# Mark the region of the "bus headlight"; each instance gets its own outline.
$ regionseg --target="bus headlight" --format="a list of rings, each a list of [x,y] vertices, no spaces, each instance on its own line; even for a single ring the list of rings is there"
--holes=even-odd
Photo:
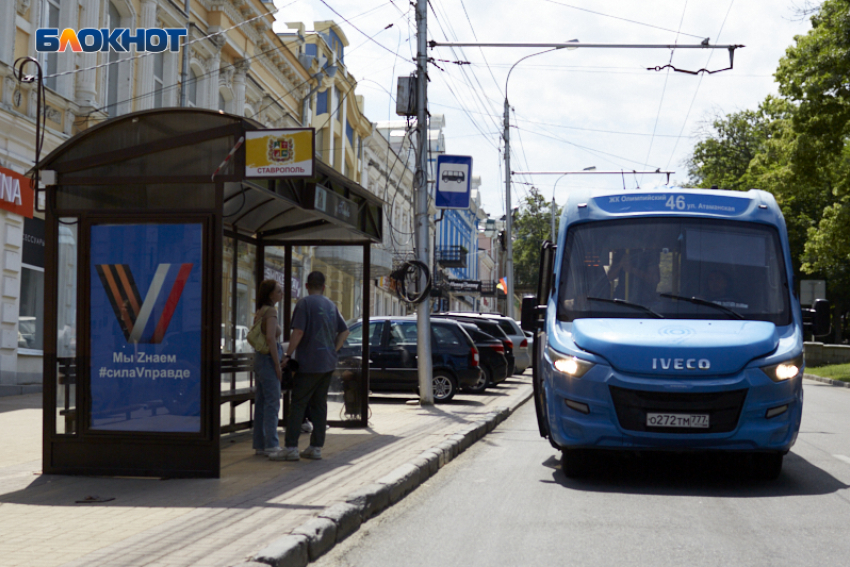
[[[553,365],[558,372],[562,373],[574,378],[580,378],[590,370],[595,365],[592,363],[573,356],[568,356],[561,354],[549,347],[547,350],[549,358],[553,361]]]
[[[799,375],[802,370],[804,360],[802,354],[794,358],[779,364],[763,367],[761,369],[769,378],[775,382],[782,382],[794,378]]]

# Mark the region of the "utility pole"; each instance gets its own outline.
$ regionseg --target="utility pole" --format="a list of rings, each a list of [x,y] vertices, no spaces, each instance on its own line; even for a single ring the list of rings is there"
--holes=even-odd
[[[556,237],[557,239],[556,230],[556,202],[553,194],[551,205],[551,227],[550,238],[551,242],[556,243]]]
[[[182,54],[181,84],[180,95],[180,107],[187,107],[188,86],[189,68],[189,51],[188,42],[191,37],[191,17],[190,13],[191,7],[191,0],[185,0],[184,9],[186,17],[186,24],[187,34],[183,41]]]
[[[418,0],[416,7],[417,35],[417,110],[418,154],[416,164],[416,221],[415,236],[418,260],[428,267],[429,274],[431,270],[429,248],[428,187],[428,151],[430,142],[428,134],[427,95],[427,0]],[[431,354],[430,309],[430,298],[426,297],[418,306],[417,317],[418,341],[417,346],[420,405],[430,405],[434,404],[433,389],[433,374]]]
[[[510,127],[509,116],[510,109],[507,94],[506,94],[504,105],[504,143],[506,210],[506,272],[507,276],[506,281],[507,285],[506,296],[506,309],[505,313],[507,317],[514,318],[513,297],[514,290],[512,237],[511,182],[510,155],[510,140],[509,131]],[[507,82],[506,84],[506,93],[507,93]]]

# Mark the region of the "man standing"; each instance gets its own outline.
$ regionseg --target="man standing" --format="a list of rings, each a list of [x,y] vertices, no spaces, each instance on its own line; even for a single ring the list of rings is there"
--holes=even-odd
[[[284,450],[273,460],[297,461],[301,456],[311,459],[321,459],[321,450],[325,440],[327,416],[327,396],[332,375],[337,365],[338,353],[349,333],[345,321],[334,303],[324,295],[325,277],[320,271],[313,271],[308,275],[306,283],[308,295],[297,302],[292,317],[292,332],[287,350],[282,363],[286,364],[292,358],[298,362],[298,369],[294,376],[290,411],[287,419]],[[305,412],[308,406],[313,425],[309,447],[298,455],[298,440]]]

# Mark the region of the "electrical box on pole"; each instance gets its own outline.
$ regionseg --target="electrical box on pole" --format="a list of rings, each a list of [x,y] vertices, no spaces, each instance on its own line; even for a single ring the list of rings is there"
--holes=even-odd
[[[400,116],[417,116],[417,83],[416,76],[411,75],[406,77],[399,77],[397,85],[396,106],[396,114]]]

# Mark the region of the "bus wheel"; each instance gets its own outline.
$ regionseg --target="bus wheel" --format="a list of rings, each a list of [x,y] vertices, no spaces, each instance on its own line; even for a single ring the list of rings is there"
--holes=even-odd
[[[562,449],[561,464],[561,469],[564,475],[569,478],[579,478],[585,476],[590,472],[591,466],[590,460],[591,456],[590,452],[585,449]]]
[[[752,456],[752,473],[754,478],[761,480],[776,480],[780,475],[782,467],[784,454],[780,453],[754,453]]]

